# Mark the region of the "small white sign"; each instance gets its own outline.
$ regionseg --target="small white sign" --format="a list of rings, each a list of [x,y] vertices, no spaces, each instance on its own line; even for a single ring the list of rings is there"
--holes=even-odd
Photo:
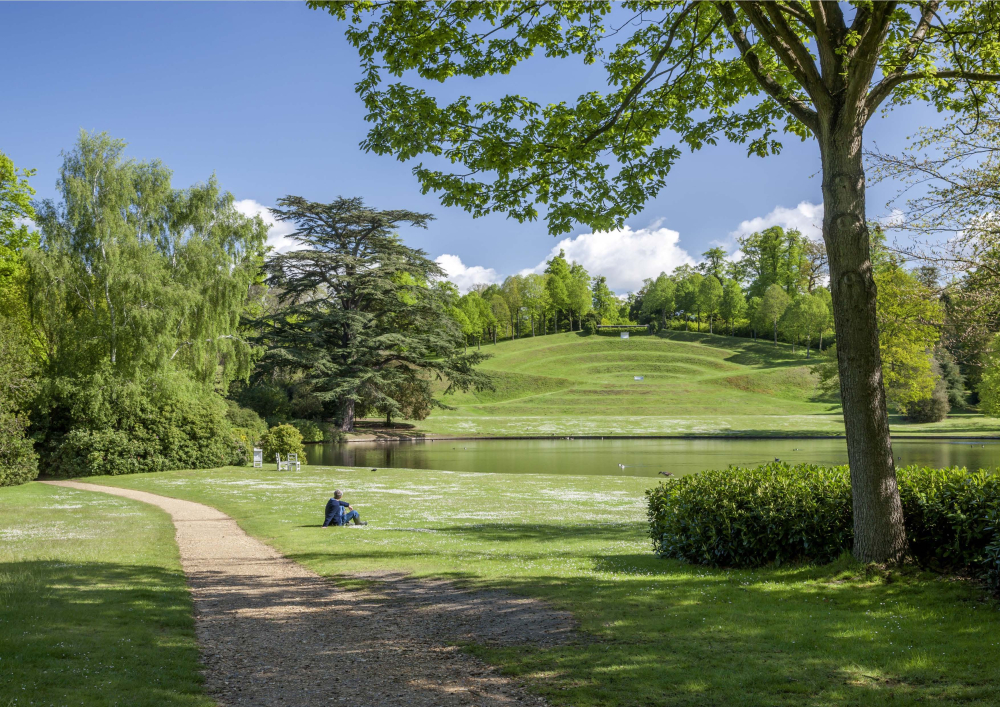
[[[640,381],[644,380],[644,376],[634,376],[634,380],[636,381]]]
[[[621,332],[620,337],[622,339],[629,339],[629,332]]]

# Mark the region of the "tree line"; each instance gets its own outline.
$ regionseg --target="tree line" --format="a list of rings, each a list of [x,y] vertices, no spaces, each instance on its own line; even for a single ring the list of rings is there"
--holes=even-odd
[[[361,199],[341,198],[325,205],[292,195],[279,200],[274,216],[294,224],[296,248],[283,254],[268,251],[265,221],[241,214],[214,178],[185,189],[173,188],[170,170],[159,161],[140,162],[124,157],[125,143],[107,135],[82,133],[74,149],[65,154],[57,184],[59,200],[34,201],[30,170],[19,169],[0,152],[0,485],[29,481],[41,467],[56,475],[116,474],[179,468],[208,468],[244,462],[271,426],[289,423],[322,439],[330,422],[349,432],[358,417],[374,413],[422,418],[447,390],[491,387],[489,379],[474,369],[484,355],[464,350],[464,335],[455,317],[461,300],[438,266],[421,251],[407,247],[395,231],[402,225],[425,227],[431,215],[369,208]]]

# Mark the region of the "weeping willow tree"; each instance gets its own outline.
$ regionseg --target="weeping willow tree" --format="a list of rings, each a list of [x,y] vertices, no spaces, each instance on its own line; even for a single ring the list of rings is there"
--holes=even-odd
[[[249,291],[260,270],[267,228],[261,219],[245,217],[234,208],[232,195],[222,192],[214,178],[183,191],[171,187],[171,172],[159,161],[139,162],[123,158],[125,143],[103,134],[82,133],[75,149],[65,156],[58,183],[62,202],[45,201],[37,206],[37,220],[42,232],[41,245],[31,259],[33,316],[46,341],[45,362],[49,375],[81,375],[106,366],[123,377],[149,376],[171,367],[184,370],[201,382],[224,384],[249,372],[251,348],[236,333]]]
[[[61,200],[36,203],[36,221],[41,231],[40,245],[27,254],[31,319],[41,346],[41,390],[34,414],[49,454],[66,439],[73,443],[51,462],[73,455],[82,461],[66,473],[93,473],[86,460],[132,454],[131,472],[171,466],[229,463],[219,440],[226,435],[226,406],[215,390],[224,390],[233,379],[249,375],[253,348],[240,337],[239,326],[252,286],[259,281],[267,229],[261,218],[249,218],[236,211],[232,195],[221,191],[215,179],[180,191],[171,186],[171,171],[158,161],[142,162],[124,158],[125,143],[107,135],[82,133],[75,148],[65,155],[57,185]]]

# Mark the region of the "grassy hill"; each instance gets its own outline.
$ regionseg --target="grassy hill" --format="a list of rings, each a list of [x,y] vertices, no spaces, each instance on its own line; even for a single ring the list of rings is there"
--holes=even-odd
[[[447,395],[441,399],[453,409],[435,412],[418,426],[426,432],[454,435],[554,435],[807,434],[843,434],[840,404],[819,394],[816,378],[801,348],[793,352],[790,346],[708,334],[666,332],[657,336],[634,336],[627,340],[611,336],[570,333],[525,338],[482,347],[493,356],[481,367],[494,376],[496,391]],[[962,416],[934,425],[905,425],[907,432],[980,433],[997,428],[994,423],[975,416]]]

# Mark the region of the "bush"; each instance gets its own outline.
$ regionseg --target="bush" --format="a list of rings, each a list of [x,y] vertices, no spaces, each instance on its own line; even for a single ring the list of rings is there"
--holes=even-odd
[[[50,381],[50,389],[45,391],[48,405],[37,413],[44,423],[42,444],[44,468],[56,475],[77,476],[147,472],[188,468],[213,468],[238,463],[246,454],[232,424],[227,418],[227,403],[215,393],[178,376],[165,376],[142,383],[127,381],[105,373],[79,379],[64,378]]]
[[[936,382],[935,387],[931,395],[924,399],[913,401],[907,404],[905,409],[906,417],[914,422],[939,422],[946,418],[951,408],[948,386],[944,380],[939,377]],[[940,370],[935,361],[935,370]]]
[[[956,571],[980,567],[985,563],[987,547],[1000,539],[996,526],[996,515],[1000,509],[1000,473],[970,472],[960,468],[938,469],[907,467],[899,470],[898,479],[910,552],[917,561],[930,569]]]
[[[38,460],[31,441],[25,434],[26,422],[23,418],[11,413],[0,413],[0,487],[23,484],[36,478],[38,474]]]
[[[304,449],[302,443],[302,435],[293,425],[279,425],[271,428],[263,437],[262,442],[263,453],[265,462],[274,461],[276,453],[285,456],[292,453],[297,454],[304,454]]]
[[[825,562],[833,560],[850,547],[853,540],[850,483],[847,467],[828,468],[810,465],[791,466],[781,463],[772,463],[754,468],[731,467],[726,470],[708,471],[667,482],[648,490],[650,531],[655,551],[661,556],[702,564],[745,567],[807,559]]]
[[[323,442],[326,436],[322,427],[317,423],[311,420],[296,419],[289,422],[289,424],[297,429],[300,433],[302,437],[302,442],[307,443]]]
[[[772,463],[754,468],[735,467],[684,477],[648,490],[650,531],[656,553],[663,557],[716,566],[750,567],[796,561],[829,562],[852,547],[853,535],[849,468]],[[982,576],[1000,589],[1000,474],[952,469],[905,467],[897,472],[911,557],[922,566],[940,571],[968,571]]]

